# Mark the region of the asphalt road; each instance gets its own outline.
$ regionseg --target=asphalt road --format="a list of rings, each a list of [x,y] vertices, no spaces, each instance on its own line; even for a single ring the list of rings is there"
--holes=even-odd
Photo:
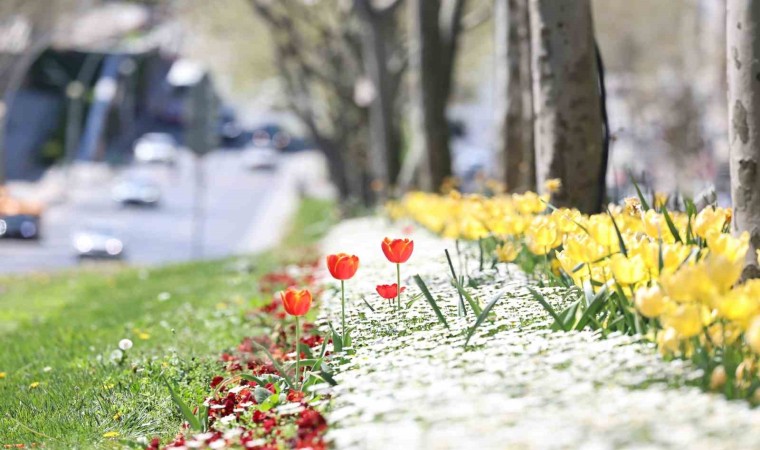
[[[77,179],[76,185],[70,189],[67,201],[48,208],[43,218],[42,237],[38,242],[30,241],[0,240],[0,273],[13,273],[59,269],[79,264],[71,241],[72,233],[94,224],[103,225],[116,230],[125,242],[125,262],[140,265],[149,265],[193,259],[219,257],[246,251],[239,246],[244,237],[257,236],[256,230],[257,222],[264,220],[262,206],[280,187],[278,171],[251,171],[242,166],[239,152],[219,151],[206,156],[204,164],[205,183],[203,232],[201,246],[194,239],[195,158],[185,152],[174,167],[156,165],[144,166],[131,166],[114,175],[95,177],[91,181]],[[161,187],[163,196],[160,205],[154,208],[123,207],[111,200],[111,189],[116,177],[136,175],[156,181]]]

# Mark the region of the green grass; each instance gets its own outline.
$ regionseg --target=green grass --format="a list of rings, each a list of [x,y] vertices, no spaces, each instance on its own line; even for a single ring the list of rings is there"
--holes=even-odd
[[[133,268],[71,271],[53,275],[33,275],[0,279],[0,371],[6,374],[0,381],[0,445],[42,442],[49,448],[121,447],[124,442],[152,436],[170,437],[177,432],[181,420],[159,375],[165,373],[181,383],[183,396],[192,404],[198,404],[207,392],[208,377],[219,370],[218,358],[221,352],[235,345],[245,336],[256,334],[257,330],[244,316],[244,312],[263,300],[258,297],[257,280],[259,276],[294,258],[301,257],[304,247],[315,241],[333,220],[330,203],[305,200],[295,217],[293,230],[281,248],[260,255],[216,261],[189,263],[149,269]],[[112,354],[122,338],[132,339],[134,346],[121,362],[112,360]],[[105,439],[103,434],[112,431],[120,433],[117,439]]]

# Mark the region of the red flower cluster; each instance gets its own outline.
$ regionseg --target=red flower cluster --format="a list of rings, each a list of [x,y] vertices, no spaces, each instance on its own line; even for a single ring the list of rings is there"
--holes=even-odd
[[[241,379],[235,375],[241,371],[256,376],[278,373],[270,361],[261,358],[254,342],[267,348],[275,359],[290,360],[289,349],[292,345],[292,337],[296,331],[295,326],[283,322],[274,327],[275,332],[271,335],[245,338],[234,351],[222,353],[220,360],[229,376],[216,375],[210,381],[209,386],[213,391],[205,403],[208,407],[209,432],[192,436],[186,432],[178,434],[174,440],[162,447],[159,438],[154,438],[147,447],[148,450],[189,448],[193,446],[207,447],[220,445],[262,450],[276,450],[282,448],[309,448],[317,450],[326,449],[324,435],[328,426],[323,416],[305,401],[305,393],[291,389],[285,392],[288,402],[301,404],[301,412],[280,414],[274,409],[266,411],[255,410],[250,416],[243,414],[257,403],[253,393],[256,388],[256,382]],[[282,320],[285,316],[283,308],[290,313],[307,310],[311,303],[311,293],[289,289],[279,299],[275,298],[272,302],[258,309],[257,313]],[[267,274],[261,281],[262,289],[272,289],[271,293],[284,287],[303,284],[303,280],[298,280],[282,272]],[[312,348],[320,346],[325,339],[315,332],[314,324],[299,324],[299,330],[304,332],[299,341]],[[234,420],[234,424],[239,424],[240,433],[225,434],[218,430],[216,425],[222,418]],[[295,426],[297,432],[295,436],[286,437],[281,430]],[[313,270],[306,272],[304,279],[313,284]],[[274,393],[275,389],[271,383],[263,387]],[[308,268],[316,269],[316,263]]]

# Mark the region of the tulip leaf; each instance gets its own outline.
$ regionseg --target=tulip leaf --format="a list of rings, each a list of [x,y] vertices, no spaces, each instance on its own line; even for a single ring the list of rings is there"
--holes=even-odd
[[[334,328],[331,323],[328,323],[332,336],[334,352],[339,353],[343,351],[343,340],[340,334],[338,334]]]
[[[645,197],[639,187],[632,173],[629,173],[629,176],[639,198],[643,211],[647,211],[651,208],[647,202]]]
[[[555,323],[552,327],[552,329],[556,330],[561,327],[563,329],[571,329],[576,317],[578,309],[580,305],[580,299],[572,303],[559,314],[561,324]]]
[[[420,276],[418,274],[413,277],[416,283],[420,289],[423,295],[433,309],[439,321],[447,328],[449,328],[448,324],[446,320],[439,307],[430,293],[426,285]]]
[[[252,342],[253,345],[260,350],[265,353],[272,363],[273,365],[286,382],[291,389],[296,388],[292,381],[283,368],[279,363],[271,354],[267,348],[260,344],[256,342]]]
[[[374,314],[375,310],[371,305],[366,299],[365,296],[362,295],[361,298],[369,309],[370,309]]]
[[[477,301],[475,301],[469,293],[465,290],[460,281],[454,280],[452,282],[462,297],[463,296],[465,298],[472,309],[475,315],[479,315],[482,311]]]
[[[241,373],[240,378],[245,380],[254,382],[258,385],[260,386],[264,386],[268,383],[263,379],[250,374],[242,374]]]
[[[614,217],[608,207],[607,212],[610,217],[614,227],[619,243],[621,251],[626,258],[628,257],[628,253],[626,248],[625,243],[619,228]]]
[[[503,295],[506,291],[506,289],[502,289],[502,290],[496,293],[479,315],[475,323],[469,330],[464,344],[464,348],[466,349],[470,339],[474,334],[477,329],[485,320],[494,306],[497,302]]]
[[[462,317],[466,315],[466,309],[464,303],[463,295],[457,286],[457,288],[459,294],[458,311],[458,316]],[[452,274],[452,278],[453,282],[457,282],[458,278],[451,259],[448,249],[445,249],[445,254]]]
[[[661,211],[663,215],[667,225],[670,231],[674,237],[677,242],[681,243],[683,242],[679,233],[668,212],[667,207],[663,205]]]
[[[598,291],[588,303],[587,307],[576,324],[575,325],[574,329],[579,331],[586,327],[589,322],[598,312],[606,302],[607,298],[607,290],[606,285]]]
[[[556,323],[560,326],[563,331],[568,331],[565,327],[565,325],[556,311],[544,298],[542,294],[541,294],[530,286],[526,286],[532,295],[544,308],[554,319]]]
[[[203,431],[201,423],[197,417],[193,413],[190,407],[183,401],[167,378],[162,373],[161,377],[169,392],[172,400],[178,407],[184,418],[193,430],[199,431]]]

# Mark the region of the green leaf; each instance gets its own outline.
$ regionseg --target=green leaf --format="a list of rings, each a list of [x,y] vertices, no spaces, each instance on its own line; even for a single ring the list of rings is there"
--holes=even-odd
[[[598,291],[588,303],[588,306],[579,319],[574,328],[576,330],[581,330],[586,327],[589,321],[591,321],[606,302],[608,298],[607,295],[607,288],[606,285]]]
[[[579,307],[581,302],[580,299],[572,303],[559,314],[562,329],[572,329],[577,313]],[[561,326],[555,323],[554,326],[555,330]]]
[[[629,172],[629,176],[638,196],[642,207],[644,211],[649,211],[647,210],[651,209],[645,197],[639,187],[632,173]]]
[[[624,240],[614,217],[608,207],[607,212],[610,217],[617,235],[618,240],[620,248],[623,254],[627,259],[628,255]]]
[[[260,386],[264,386],[268,383],[263,379],[250,374],[240,374],[239,377],[247,381],[251,381],[256,383],[256,385]]]
[[[167,378],[162,373],[161,377],[168,389],[172,400],[179,408],[184,418],[193,430],[202,431],[202,426],[199,420],[193,413],[191,409],[179,396]]]
[[[415,275],[413,278],[420,289],[423,295],[433,309],[439,321],[447,328],[449,327],[445,318],[437,304],[430,293],[426,285],[422,279],[419,275]]]
[[[338,353],[343,351],[343,341],[341,335],[337,333],[331,323],[328,323],[332,336],[334,351]]]
[[[681,243],[683,242],[680,235],[671,218],[666,206],[662,206],[661,211],[665,219],[667,226],[677,242]]]
[[[452,281],[457,283],[458,278],[451,259],[448,249],[445,249],[445,253],[452,276]],[[463,296],[461,292],[459,292],[458,314],[461,318],[466,315],[466,308],[465,308]],[[457,288],[458,292],[460,290]]]
[[[360,298],[361,298],[369,309],[370,309],[374,314],[375,310],[371,305],[366,299],[365,296],[362,295]]]
[[[482,312],[482,309],[476,300],[473,299],[471,295],[467,292],[461,284],[461,282],[457,280],[453,280],[452,282],[458,291],[467,301],[476,316]]]
[[[334,379],[332,376],[332,371],[331,367],[327,364],[323,363],[321,367],[321,369],[319,375],[321,377],[327,382],[333,386],[337,385],[338,384]]]
[[[306,344],[302,342],[299,342],[298,347],[298,349],[300,353],[304,353],[306,356],[306,358],[314,358],[311,348]]]
[[[329,339],[326,336],[323,340],[323,342],[319,353],[319,357],[322,358],[325,356],[327,345]]]
[[[256,386],[253,393],[254,398],[257,404],[261,404],[265,402],[272,394],[272,392],[265,388],[261,386]]]
[[[560,326],[563,331],[568,331],[565,326],[561,319],[557,313],[551,305],[544,299],[543,295],[531,287],[526,285],[526,287],[532,295],[544,308],[554,319],[556,323]]]
[[[483,310],[479,315],[475,323],[469,330],[464,344],[464,348],[466,349],[470,339],[474,334],[477,329],[485,320],[494,306],[497,302],[503,295],[506,291],[506,289],[502,289],[502,290],[496,293]]]
[[[260,344],[256,342],[252,342],[253,345],[265,353],[279,373],[283,378],[291,389],[296,388],[292,381],[283,368],[279,363],[271,354],[267,348]]]

